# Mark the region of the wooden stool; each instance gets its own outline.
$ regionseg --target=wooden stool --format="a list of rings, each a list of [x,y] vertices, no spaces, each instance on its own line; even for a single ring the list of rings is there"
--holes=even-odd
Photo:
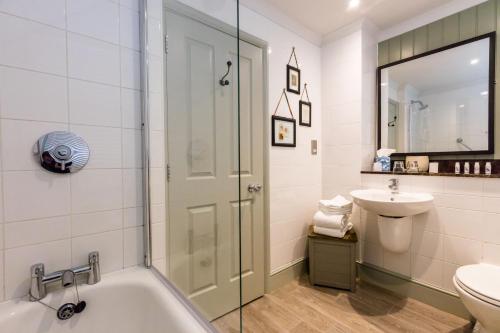
[[[310,283],[313,285],[318,285],[350,290],[354,292],[356,289],[356,251],[357,235],[353,229],[347,232],[344,238],[342,239],[314,233],[312,224],[309,228],[308,241]]]

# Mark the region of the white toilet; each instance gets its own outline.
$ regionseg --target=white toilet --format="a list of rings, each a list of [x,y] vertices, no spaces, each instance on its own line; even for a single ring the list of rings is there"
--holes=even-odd
[[[455,287],[465,306],[468,310],[477,320],[474,332],[489,333],[500,333],[500,267],[488,264],[477,264],[459,267],[456,272],[453,281]]]

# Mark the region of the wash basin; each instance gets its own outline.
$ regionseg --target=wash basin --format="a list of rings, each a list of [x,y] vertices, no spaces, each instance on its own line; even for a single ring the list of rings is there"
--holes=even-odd
[[[434,197],[432,195],[425,193],[409,193],[401,192],[393,194],[389,191],[377,189],[365,189],[363,190],[355,190],[350,193],[355,203],[366,210],[381,216],[390,217],[407,217],[423,213],[427,211],[431,208]]]

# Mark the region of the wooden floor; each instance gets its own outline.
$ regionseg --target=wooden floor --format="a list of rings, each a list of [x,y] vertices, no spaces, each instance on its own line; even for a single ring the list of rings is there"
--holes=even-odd
[[[305,278],[299,281],[294,281],[283,287],[254,301],[243,308],[243,328],[245,333],[260,333],[285,332],[296,333],[383,332],[473,332],[467,320],[447,313],[412,299],[404,299],[379,288],[366,284],[359,285],[355,293],[340,291],[330,288],[312,287]],[[214,326],[222,333],[234,333],[239,332],[239,310],[230,313],[213,322]]]

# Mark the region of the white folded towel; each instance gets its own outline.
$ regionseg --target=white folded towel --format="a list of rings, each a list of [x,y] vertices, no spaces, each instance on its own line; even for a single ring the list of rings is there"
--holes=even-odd
[[[324,206],[326,208],[338,208],[336,209],[343,208],[352,207],[352,202],[346,199],[342,196],[341,195],[337,195],[336,197],[330,200],[320,200],[319,202],[320,206]]]
[[[353,227],[352,223],[348,223],[344,229],[337,229],[325,228],[319,227],[315,225],[313,229],[315,233],[337,238],[343,238],[347,232],[348,231]]]
[[[328,215],[341,215],[350,214],[352,211],[352,206],[350,207],[343,208],[339,209],[335,208],[326,208],[325,206],[319,205],[319,210],[325,214]]]
[[[321,211],[317,211],[313,217],[313,221],[314,225],[319,226],[317,227],[336,229],[340,230],[344,228],[347,224],[349,220],[348,215],[328,215]]]

